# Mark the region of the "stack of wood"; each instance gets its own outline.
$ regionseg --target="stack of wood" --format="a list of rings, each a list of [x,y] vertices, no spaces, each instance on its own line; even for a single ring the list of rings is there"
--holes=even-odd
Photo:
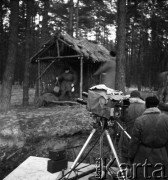
[[[59,97],[56,96],[52,93],[45,93],[39,97],[36,101],[35,103],[36,103],[38,107],[47,106],[56,104],[57,105],[78,105],[78,103],[73,101],[61,101],[60,102]]]

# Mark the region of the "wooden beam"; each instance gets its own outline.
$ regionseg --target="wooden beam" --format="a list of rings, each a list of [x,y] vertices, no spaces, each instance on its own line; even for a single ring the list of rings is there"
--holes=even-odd
[[[58,38],[56,41],[57,50],[57,54],[59,58],[60,56],[60,52]]]
[[[70,56],[66,56],[52,57],[39,58],[36,60],[53,60],[57,59],[70,58],[81,57],[81,55],[68,55]]]
[[[44,70],[42,73],[38,74],[38,76],[37,80],[41,79],[41,78],[43,75],[47,70],[55,61],[52,61]],[[38,63],[40,62],[39,60]]]
[[[64,104],[69,105],[67,104],[72,105],[79,105],[79,103],[72,101],[48,101],[48,103],[54,103],[60,105],[66,105]]]
[[[60,41],[70,47],[74,46],[70,44],[69,44],[65,41],[59,38]]]
[[[39,50],[34,56],[30,58],[32,63],[32,61],[35,61],[37,60],[32,60],[37,56],[39,56],[44,52],[50,48],[53,44],[52,42],[48,47],[41,47],[43,48]],[[39,57],[35,58],[38,59],[38,58]],[[44,45],[43,44],[43,46],[44,46]]]

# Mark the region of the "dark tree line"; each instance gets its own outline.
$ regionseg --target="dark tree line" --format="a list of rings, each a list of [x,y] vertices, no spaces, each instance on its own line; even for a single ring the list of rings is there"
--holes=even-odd
[[[163,1],[150,0],[152,1],[128,1],[128,5],[127,22],[126,48],[127,56],[126,77],[127,87],[133,84],[137,85],[139,90],[140,90],[142,86],[151,87],[158,89],[159,82],[157,77],[159,73],[168,70],[168,63],[167,59],[168,51],[167,47],[168,43],[167,35],[168,31],[167,26],[168,28],[168,20],[167,22],[168,14],[167,15],[168,6],[167,1],[161,0]]]
[[[66,2],[63,0],[12,0],[8,1],[2,0],[0,3],[0,53],[1,57],[0,66],[0,80],[2,83],[1,98],[3,99],[0,109],[8,109],[10,100],[10,96],[12,84],[16,81],[23,84],[23,105],[27,105],[29,96],[28,91],[29,87],[34,85],[37,75],[36,68],[29,63],[29,59],[39,48],[42,44],[48,40],[51,36],[57,32],[67,32],[75,37],[80,36],[87,38],[88,34],[92,33],[96,42],[104,44],[109,50],[114,49],[117,51],[117,59],[116,88],[124,91],[125,86],[129,87],[135,84],[140,89],[144,86],[157,88],[158,82],[156,77],[159,72],[166,71],[168,68],[167,56],[168,56],[167,44],[168,32],[168,23],[167,18],[168,5],[166,0],[143,0],[139,1],[127,0],[95,0],[91,1],[85,0],[80,0],[76,1],[70,0]],[[111,26],[115,26],[117,30],[115,43],[109,40]]]

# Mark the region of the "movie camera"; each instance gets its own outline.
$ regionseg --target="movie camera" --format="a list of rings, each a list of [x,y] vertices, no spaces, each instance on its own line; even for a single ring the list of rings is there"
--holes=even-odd
[[[84,104],[86,105],[86,109],[94,115],[105,118],[108,120],[115,120],[120,118],[124,118],[126,111],[126,110],[130,104],[129,99],[129,97],[123,95],[123,92],[111,89],[103,85],[98,85],[89,89],[88,93],[85,93],[85,91],[82,95],[88,98],[87,99],[85,102],[83,99],[78,99],[77,101],[82,104]]]

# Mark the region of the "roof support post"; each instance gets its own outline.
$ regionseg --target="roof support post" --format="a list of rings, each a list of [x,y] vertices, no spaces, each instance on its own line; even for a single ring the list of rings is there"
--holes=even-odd
[[[80,98],[82,98],[83,84],[83,57],[80,57]]]
[[[41,94],[41,78],[38,78],[38,98]],[[38,77],[41,77],[41,69],[40,60],[38,60]]]

